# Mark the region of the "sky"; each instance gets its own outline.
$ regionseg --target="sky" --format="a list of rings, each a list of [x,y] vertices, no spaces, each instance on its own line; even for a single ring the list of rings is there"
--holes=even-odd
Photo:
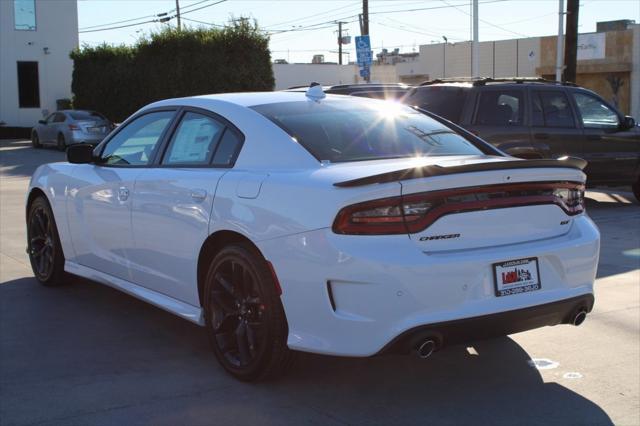
[[[343,61],[355,60],[353,37],[360,34],[358,14],[362,12],[362,0],[179,0],[184,25],[199,26],[223,25],[232,18],[248,17],[256,20],[260,28],[269,33],[272,59],[284,59],[290,62],[310,62],[314,54],[323,54],[327,62],[338,62],[337,21],[343,21],[344,34],[352,36],[352,43],[344,46]],[[401,52],[418,51],[419,45],[440,42],[446,37],[450,43],[464,41],[471,39],[471,0],[369,0],[371,43],[375,54],[382,48],[400,48]],[[109,44],[133,44],[140,37],[168,25],[176,26],[175,18],[166,23],[150,22],[162,13],[175,14],[176,0],[78,0],[80,44],[96,45],[105,42]],[[558,0],[479,0],[479,41],[497,40],[558,34]],[[640,0],[581,0],[579,15],[579,33],[594,32],[598,21],[631,19],[640,24]]]

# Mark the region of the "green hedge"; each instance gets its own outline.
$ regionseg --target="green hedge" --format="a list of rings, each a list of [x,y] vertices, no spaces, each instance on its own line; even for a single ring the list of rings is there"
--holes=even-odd
[[[84,46],[70,54],[74,64],[72,87],[74,108],[95,110],[103,113],[115,121],[121,121],[141,107],[153,101],[169,98],[215,93],[246,91],[266,91],[274,89],[274,80],[268,47],[268,38],[259,31],[256,25],[241,18],[223,29],[187,29],[180,31],[168,29],[142,39],[133,47],[102,45],[95,47]]]

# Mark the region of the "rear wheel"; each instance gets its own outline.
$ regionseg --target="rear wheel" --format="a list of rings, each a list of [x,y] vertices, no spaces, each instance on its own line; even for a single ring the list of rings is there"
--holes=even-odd
[[[291,353],[286,344],[288,330],[284,311],[271,274],[266,262],[254,248],[247,244],[240,243],[226,247],[213,259],[206,278],[204,299],[206,328],[216,357],[225,370],[238,379],[245,381],[253,381],[275,377],[283,373],[291,359]]]
[[[64,136],[62,133],[58,135],[57,140],[57,148],[61,151],[65,151],[66,149],[66,141]]]
[[[27,218],[27,230],[28,244],[27,249],[32,269],[37,280],[42,284],[48,286],[54,286],[62,283],[64,275],[64,257],[52,211],[47,201],[43,196],[38,196],[30,205]]]
[[[636,182],[632,185],[632,189],[634,194],[637,201],[640,202],[640,176],[639,176]]]
[[[33,131],[35,132],[32,132],[32,139],[31,137],[33,147],[36,148],[41,148],[42,145],[40,144],[39,139],[37,132]]]

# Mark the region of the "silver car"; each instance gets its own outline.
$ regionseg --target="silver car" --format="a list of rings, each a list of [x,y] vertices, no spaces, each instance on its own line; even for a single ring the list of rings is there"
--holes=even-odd
[[[65,150],[68,145],[80,143],[84,143],[95,145],[99,143],[114,127],[112,123],[103,115],[94,111],[76,110],[62,110],[52,113],[44,119],[39,121],[32,131],[32,143],[34,147],[38,148],[43,145],[54,144],[61,150]]]

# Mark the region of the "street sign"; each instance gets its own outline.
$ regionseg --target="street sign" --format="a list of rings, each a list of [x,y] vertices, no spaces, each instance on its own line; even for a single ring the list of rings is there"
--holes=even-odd
[[[370,71],[369,67],[365,67],[360,69],[359,73],[362,78],[367,79],[370,75]]]
[[[364,35],[362,36],[356,36],[355,39],[357,59],[357,62],[360,68],[364,68],[369,66],[372,62],[372,54],[371,50],[370,39],[368,35]]]

